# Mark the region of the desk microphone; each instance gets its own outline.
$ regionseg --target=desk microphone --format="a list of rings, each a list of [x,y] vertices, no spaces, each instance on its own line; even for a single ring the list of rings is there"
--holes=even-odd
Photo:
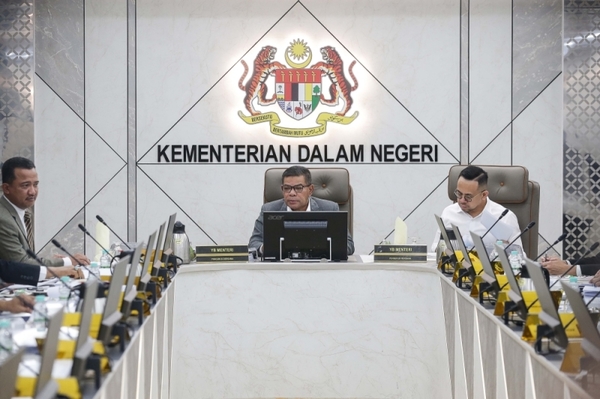
[[[509,209],[505,209],[502,213],[492,225],[481,237],[483,239],[495,226],[507,213],[508,215]],[[469,249],[469,252],[473,250],[474,248],[473,246],[470,251]]]
[[[102,250],[103,250],[107,253],[111,253],[101,244],[96,240],[82,224],[78,224],[78,227],[89,237],[99,246],[100,246]]]
[[[557,244],[562,241],[566,238],[566,233],[564,233],[560,236],[559,236],[555,242],[535,258],[534,261],[536,261],[540,258],[545,254]]]
[[[481,237],[482,240],[495,226],[509,211],[509,209],[505,209],[502,213],[492,225],[485,232]],[[475,248],[474,244],[467,252],[467,254],[464,254],[463,257],[460,262],[462,262],[468,254],[472,252]]]
[[[508,248],[518,240],[524,234],[536,224],[536,222],[535,221],[531,221],[520,233],[517,237],[510,242],[505,248],[506,249]],[[498,257],[498,255],[496,255],[492,260],[491,258],[490,263],[494,262]],[[483,269],[481,269],[478,274],[479,275],[482,271],[483,273]],[[507,285],[505,284],[499,289],[503,289],[502,288]]]
[[[505,248],[507,249],[508,248],[524,235],[527,231],[531,229],[536,223],[535,221],[531,221],[516,238],[511,241]],[[490,262],[494,262],[498,257],[498,255],[495,255],[497,256],[490,260]]]
[[[125,246],[131,250],[132,249],[117,233],[108,226],[102,218],[98,215],[96,215],[96,219],[109,229]]]
[[[102,283],[102,281],[100,277],[99,277],[90,270],[87,266],[82,264],[68,251],[57,241],[57,240],[53,239],[51,241],[54,245],[65,253],[79,263],[79,266],[83,267],[86,271],[87,270],[90,275],[92,275]]]

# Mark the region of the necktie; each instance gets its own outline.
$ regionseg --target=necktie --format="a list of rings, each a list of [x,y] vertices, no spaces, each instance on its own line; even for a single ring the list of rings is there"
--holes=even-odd
[[[26,211],[24,216],[24,220],[26,229],[27,237],[27,241],[29,246],[32,251],[35,251],[34,244],[33,225],[32,216],[30,212]]]

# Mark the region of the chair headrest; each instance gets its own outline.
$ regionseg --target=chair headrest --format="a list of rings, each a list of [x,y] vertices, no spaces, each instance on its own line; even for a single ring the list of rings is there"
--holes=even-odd
[[[529,179],[528,175],[528,171],[525,167],[519,166],[489,165],[478,165],[488,173],[488,186],[489,196],[493,201],[504,204],[515,203],[521,203],[527,200],[529,193],[528,183]],[[455,165],[450,168],[448,180],[448,196],[453,201],[457,201],[454,193],[460,172],[469,165]]]
[[[318,198],[325,199],[341,204],[348,202],[350,198],[350,194],[349,171],[343,168],[309,168],[315,190],[313,195]],[[281,190],[281,176],[286,168],[272,168],[265,171],[264,201],[268,202],[279,199],[283,197]]]

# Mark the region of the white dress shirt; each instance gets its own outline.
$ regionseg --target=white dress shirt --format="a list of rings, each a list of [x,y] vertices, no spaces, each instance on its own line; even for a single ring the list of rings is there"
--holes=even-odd
[[[485,234],[487,229],[481,222],[482,215],[486,212],[492,215],[495,219],[499,218],[506,208],[499,204],[487,198],[484,210],[478,215],[474,217],[463,211],[457,203],[452,204],[446,207],[440,216],[447,228],[451,228],[451,224],[455,225],[459,228],[466,246],[468,248],[473,246],[473,242],[469,232],[471,231],[479,235]],[[508,242],[511,242],[521,233],[516,215],[511,210],[502,218],[501,222],[509,226],[512,231],[511,236]],[[484,238],[484,242],[487,248],[492,248],[497,239],[490,232]],[[438,227],[431,249],[432,251],[436,250],[440,237],[440,231]],[[520,238],[514,244],[522,249],[522,243]]]

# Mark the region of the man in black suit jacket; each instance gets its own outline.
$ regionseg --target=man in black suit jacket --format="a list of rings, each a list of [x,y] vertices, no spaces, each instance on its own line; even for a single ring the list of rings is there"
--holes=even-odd
[[[276,200],[263,205],[260,213],[255,223],[252,235],[248,244],[249,248],[257,248],[259,255],[262,254],[263,238],[263,213],[266,211],[339,211],[339,205],[335,202],[311,197],[314,189],[310,172],[307,168],[300,166],[292,166],[284,171],[282,175],[282,183],[283,199]],[[353,240],[349,232],[347,234],[347,254],[351,256],[354,252],[354,245]]]
[[[29,264],[2,260],[0,260],[0,282],[12,284],[37,285],[38,281],[47,277],[49,278],[53,277],[50,273],[46,276],[47,271],[44,266],[33,265]],[[83,277],[82,273],[73,266],[64,266],[62,267],[53,267],[52,270],[58,277],[66,276],[77,278],[81,278]],[[41,274],[43,278],[39,278]]]

